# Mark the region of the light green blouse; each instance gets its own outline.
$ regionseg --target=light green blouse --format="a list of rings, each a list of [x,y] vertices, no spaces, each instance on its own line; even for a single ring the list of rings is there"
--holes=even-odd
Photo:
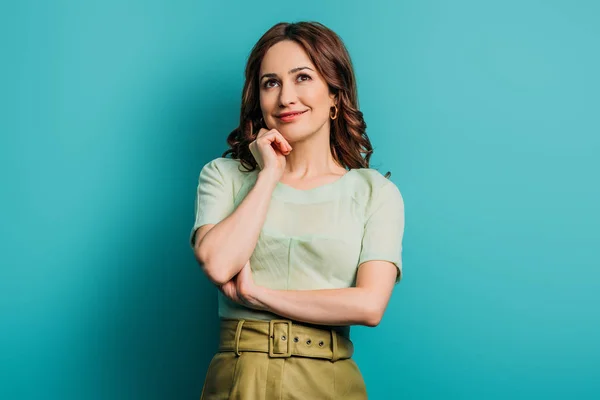
[[[259,285],[273,289],[286,290],[304,290],[346,288],[355,286],[357,271],[360,264],[370,260],[383,260],[393,262],[398,268],[396,283],[400,282],[402,267],[401,255],[404,226],[404,202],[398,187],[375,169],[361,168],[350,170],[336,181],[308,190],[300,190],[279,182],[274,189],[265,222],[250,261],[254,280]],[[190,238],[191,245],[196,229],[205,224],[216,224],[231,214],[243,200],[256,181],[259,170],[245,173],[238,159],[218,158],[207,163],[200,172],[195,205],[195,221]],[[219,316],[225,318],[237,318],[267,320],[281,318],[273,314],[247,308],[231,301],[219,291]]]

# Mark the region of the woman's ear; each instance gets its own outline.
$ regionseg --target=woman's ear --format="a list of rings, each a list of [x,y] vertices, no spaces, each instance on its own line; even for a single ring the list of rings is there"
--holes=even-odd
[[[338,98],[337,94],[331,92],[329,96],[332,101],[331,107],[332,107],[336,106],[338,102]]]

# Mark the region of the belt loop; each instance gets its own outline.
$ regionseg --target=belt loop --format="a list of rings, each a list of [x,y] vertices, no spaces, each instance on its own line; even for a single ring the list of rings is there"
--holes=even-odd
[[[334,329],[331,330],[332,350],[332,360],[330,361],[334,362],[337,361],[338,352],[337,333]]]
[[[235,352],[236,356],[240,356],[241,354],[239,351],[239,344],[242,328],[243,325],[245,321],[246,320],[242,319],[238,321],[238,323],[235,336]]]

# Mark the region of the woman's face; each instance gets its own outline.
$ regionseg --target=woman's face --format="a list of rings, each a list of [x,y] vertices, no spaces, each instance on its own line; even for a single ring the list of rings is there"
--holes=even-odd
[[[330,94],[327,83],[318,72],[301,45],[293,41],[285,40],[272,46],[265,55],[262,61],[259,73],[260,103],[264,120],[269,129],[276,129],[291,143],[302,140],[324,128],[329,134],[329,122],[330,108],[334,106],[334,95]],[[302,114],[286,117],[285,113],[291,112]]]

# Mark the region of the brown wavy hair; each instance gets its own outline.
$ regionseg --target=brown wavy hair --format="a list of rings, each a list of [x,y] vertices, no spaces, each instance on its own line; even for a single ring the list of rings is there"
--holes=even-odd
[[[366,133],[366,124],[363,118],[363,113],[359,110],[356,83],[352,63],[345,45],[337,34],[319,22],[305,22],[289,23],[281,22],[270,28],[255,44],[249,56],[245,70],[245,82],[242,93],[241,109],[239,126],[228,135],[227,143],[231,148],[224,152],[222,158],[231,153],[233,159],[239,159],[241,163],[249,172],[255,170],[258,165],[248,147],[262,127],[266,128],[262,119],[259,94],[259,70],[263,59],[268,49],[280,41],[291,40],[301,45],[328,85],[330,93],[337,96],[338,117],[331,121],[330,140],[331,151],[335,160],[347,169],[358,168],[369,168],[369,160],[374,150]],[[391,176],[388,171],[386,177]]]

